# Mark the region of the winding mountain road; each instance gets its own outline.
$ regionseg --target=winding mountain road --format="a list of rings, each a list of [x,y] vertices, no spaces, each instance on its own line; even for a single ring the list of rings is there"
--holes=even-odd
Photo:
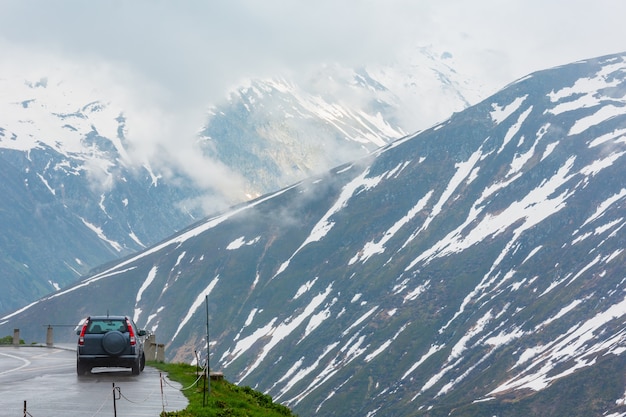
[[[90,375],[78,377],[76,373],[76,354],[73,347],[61,347],[1,346],[0,351],[0,415],[5,416],[59,417],[78,416],[147,416],[156,417],[163,411],[171,411],[184,409],[188,402],[180,390],[180,384],[171,381],[154,368],[148,367],[138,376],[133,376],[128,368],[95,368]]]

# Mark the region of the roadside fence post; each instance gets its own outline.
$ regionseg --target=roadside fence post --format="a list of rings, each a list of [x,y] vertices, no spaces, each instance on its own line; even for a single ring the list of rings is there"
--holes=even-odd
[[[114,417],[117,417],[116,404],[116,389],[114,381],[112,384],[113,389],[112,390],[113,397],[113,401]]]
[[[163,379],[162,372],[159,373],[160,377],[160,383],[161,395],[162,405],[162,409],[163,415],[165,412],[165,405],[164,396],[163,383]]]
[[[18,329],[14,329],[13,340],[13,345],[15,346],[19,346],[20,340],[20,330]]]
[[[52,325],[48,325],[47,330],[46,339],[46,343],[47,347],[53,347],[53,329]]]

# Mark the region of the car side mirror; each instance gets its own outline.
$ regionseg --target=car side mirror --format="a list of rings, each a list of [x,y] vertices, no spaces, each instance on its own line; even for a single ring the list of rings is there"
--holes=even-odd
[[[142,329],[140,330],[138,330],[138,336],[145,336],[147,334],[146,330]]]

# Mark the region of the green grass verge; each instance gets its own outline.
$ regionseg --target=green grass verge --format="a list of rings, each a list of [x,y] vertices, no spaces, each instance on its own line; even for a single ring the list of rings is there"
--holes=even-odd
[[[189,401],[187,408],[183,410],[171,412],[161,412],[160,417],[224,417],[229,416],[236,417],[240,416],[259,417],[274,417],[295,416],[288,407],[273,402],[271,397],[247,387],[240,387],[225,380],[210,380],[210,392],[205,391],[205,384],[202,379],[198,380],[196,367],[187,364],[175,363],[148,362],[147,365],[154,367],[168,374],[169,378],[180,383],[183,387],[182,391]]]
[[[12,345],[13,343],[13,336],[5,336],[7,337],[0,338],[0,345]],[[19,343],[20,345],[25,344],[24,340],[22,339],[20,339]]]

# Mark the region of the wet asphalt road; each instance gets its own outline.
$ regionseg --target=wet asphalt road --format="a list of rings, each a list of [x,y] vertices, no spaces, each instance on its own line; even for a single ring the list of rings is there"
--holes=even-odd
[[[181,386],[163,376],[163,382],[159,370],[148,367],[138,376],[133,376],[128,368],[95,368],[90,375],[78,377],[76,373],[76,352],[71,347],[61,348],[0,346],[0,417],[24,417],[24,401],[26,401],[27,415],[34,417],[109,416],[158,417],[163,410],[172,411],[184,409],[187,405],[187,400],[180,390]]]

